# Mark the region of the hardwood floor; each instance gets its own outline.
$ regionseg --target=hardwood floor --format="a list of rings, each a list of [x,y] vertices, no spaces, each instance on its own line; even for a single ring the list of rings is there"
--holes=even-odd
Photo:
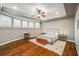
[[[57,56],[59,55],[46,49],[33,43],[29,41],[24,40],[20,40],[15,42],[14,42],[4,45],[0,47],[0,55],[3,56],[53,56],[51,55],[56,56]]]
[[[78,55],[76,50],[75,43],[71,42],[68,42],[68,40],[64,49],[64,51],[62,55],[65,56],[77,56]]]
[[[29,41],[27,41],[23,39],[10,43],[6,44],[7,45],[0,46],[0,56],[60,56],[54,52],[50,51],[49,50],[35,44]],[[75,48],[75,44],[71,42],[67,42],[66,46],[65,47],[64,51],[62,55],[65,56],[72,56],[75,55],[73,56],[77,55],[76,49]]]

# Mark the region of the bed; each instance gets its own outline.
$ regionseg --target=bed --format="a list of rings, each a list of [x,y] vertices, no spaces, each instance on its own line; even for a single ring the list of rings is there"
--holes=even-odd
[[[52,44],[57,41],[58,37],[58,31],[59,33],[58,29],[47,29],[46,32],[46,34],[42,34],[37,36],[39,38],[43,38],[47,40],[48,42]]]

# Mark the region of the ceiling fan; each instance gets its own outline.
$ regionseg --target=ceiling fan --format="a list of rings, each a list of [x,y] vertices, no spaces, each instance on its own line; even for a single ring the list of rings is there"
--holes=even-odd
[[[38,19],[39,18],[46,17],[46,12],[41,9],[37,9],[36,7],[36,12],[34,12],[38,15],[36,15]]]

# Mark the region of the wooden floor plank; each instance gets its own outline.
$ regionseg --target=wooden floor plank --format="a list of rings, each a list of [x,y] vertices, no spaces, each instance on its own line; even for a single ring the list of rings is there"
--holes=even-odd
[[[0,46],[0,55],[3,56],[59,56],[57,53],[50,51],[47,49],[37,45],[29,41],[22,39],[20,40],[6,44],[2,46]],[[74,43],[70,42],[67,41],[66,45],[63,52],[62,56],[77,56],[77,53],[76,48]]]
[[[77,56],[77,51],[76,50],[75,43],[71,42],[68,42],[67,40],[67,42],[62,55],[65,56],[63,55],[68,56]]]

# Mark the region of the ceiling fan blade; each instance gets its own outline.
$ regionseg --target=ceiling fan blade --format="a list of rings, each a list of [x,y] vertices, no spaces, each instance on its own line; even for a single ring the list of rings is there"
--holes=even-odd
[[[46,17],[46,12],[44,12],[40,9],[36,8],[36,10],[37,18]]]
[[[45,14],[45,12],[40,13],[43,14]]]
[[[41,16],[46,17],[45,13],[44,15]]]

